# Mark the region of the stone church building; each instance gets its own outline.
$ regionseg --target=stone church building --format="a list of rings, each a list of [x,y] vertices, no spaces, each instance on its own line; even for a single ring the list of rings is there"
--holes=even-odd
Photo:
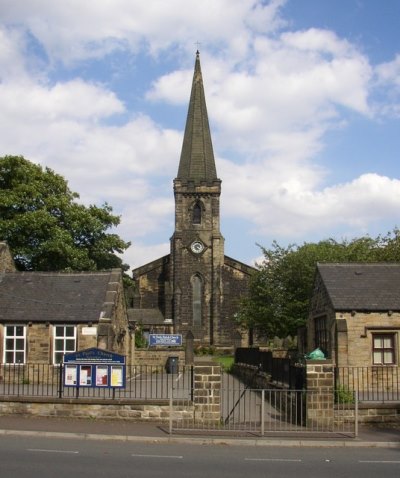
[[[199,54],[197,51],[191,93],[178,173],[174,180],[175,214],[175,229],[170,240],[170,253],[132,271],[136,286],[132,309],[128,311],[130,320],[142,325],[143,329],[154,332],[170,332],[182,334],[183,340],[191,331],[196,345],[232,346],[237,327],[234,321],[240,299],[247,292],[249,280],[254,268],[224,255],[224,239],[220,230],[220,207],[221,181],[217,175],[207,111]]]

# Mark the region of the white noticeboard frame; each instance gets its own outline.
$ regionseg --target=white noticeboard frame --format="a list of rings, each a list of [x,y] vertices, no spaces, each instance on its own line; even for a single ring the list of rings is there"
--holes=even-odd
[[[77,366],[75,365],[66,365],[65,372],[65,384],[68,386],[76,386],[77,384]]]

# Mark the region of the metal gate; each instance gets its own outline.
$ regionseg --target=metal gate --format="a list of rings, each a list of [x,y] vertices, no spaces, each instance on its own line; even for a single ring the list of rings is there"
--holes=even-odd
[[[239,381],[223,375],[220,396],[219,416],[209,414],[194,401],[192,390],[172,390],[170,398],[170,418],[169,429],[170,433],[195,432],[220,433],[235,435],[242,434],[255,437],[277,435],[281,436],[290,435],[337,436],[357,437],[358,407],[356,397],[342,399],[342,395],[331,390],[332,396],[331,405],[321,416],[315,417],[311,411],[318,408],[316,405],[320,399],[320,392],[303,390],[251,389],[246,387]]]

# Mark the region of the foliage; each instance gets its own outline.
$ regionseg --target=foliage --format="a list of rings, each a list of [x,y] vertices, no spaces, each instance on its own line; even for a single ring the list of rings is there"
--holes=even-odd
[[[238,323],[247,327],[256,329],[263,337],[270,338],[275,336],[282,337],[297,334],[297,329],[305,325],[308,312],[309,300],[311,296],[316,266],[317,262],[365,262],[400,261],[400,231],[396,229],[384,237],[379,236],[375,239],[368,237],[364,237],[348,241],[338,242],[332,239],[325,240],[318,243],[305,243],[300,246],[293,244],[284,248],[274,241],[270,249],[261,247],[265,260],[258,267],[251,280],[248,297],[242,301],[240,310],[237,316]]]
[[[342,404],[355,403],[355,401],[354,392],[350,390],[346,387],[341,385],[336,389],[335,390],[335,395],[334,402],[338,404]]]
[[[137,326],[136,330],[135,331],[135,348],[141,349],[143,348],[147,348],[148,346],[148,341],[145,336],[144,334],[141,326]]]
[[[112,214],[112,208],[107,203],[100,207],[93,205],[87,207],[77,202],[79,195],[70,190],[65,179],[50,169],[32,163],[21,156],[5,156],[0,159],[0,240],[7,240],[13,255],[18,270],[57,271],[65,271],[102,270],[117,267],[128,268],[116,254],[121,253],[130,246],[114,233],[105,232],[119,224],[120,218]]]
[[[194,354],[199,356],[208,355],[213,355],[217,352],[216,351],[215,347],[211,346],[199,346],[194,349]]]

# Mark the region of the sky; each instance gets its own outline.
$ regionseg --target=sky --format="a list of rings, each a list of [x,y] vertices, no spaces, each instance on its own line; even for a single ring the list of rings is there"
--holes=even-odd
[[[262,256],[259,245],[269,248],[274,240],[283,246],[332,238],[339,240],[384,234],[400,225],[400,181],[398,168],[400,147],[400,0],[135,0],[0,0],[0,155],[21,155],[64,176],[71,190],[79,193],[81,203],[101,205],[107,202],[122,220],[115,232],[132,244],[122,258],[134,269],[167,253],[174,226],[173,180],[177,174],[195,60],[195,50],[199,50],[217,170],[222,183],[221,206],[221,231],[225,238],[225,254],[250,265]]]

